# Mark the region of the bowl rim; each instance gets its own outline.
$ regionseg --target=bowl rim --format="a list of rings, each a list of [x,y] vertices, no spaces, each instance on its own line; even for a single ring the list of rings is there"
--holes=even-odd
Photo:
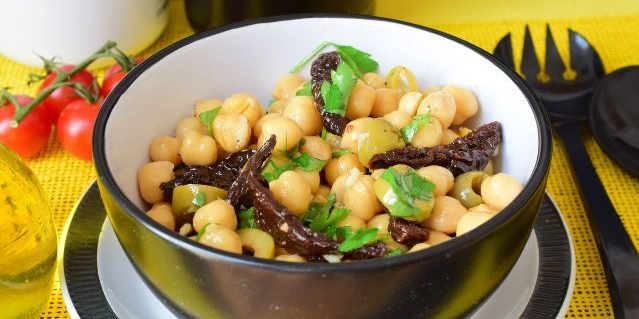
[[[208,259],[214,259],[237,264],[281,271],[310,273],[318,272],[353,271],[365,271],[382,267],[397,266],[440,256],[448,256],[447,252],[458,250],[482,240],[522,209],[546,178],[550,163],[552,143],[550,122],[540,100],[522,77],[488,52],[464,40],[438,30],[408,22],[388,18],[353,14],[313,13],[309,14],[291,14],[254,18],[217,27],[194,34],[169,45],[147,58],[129,72],[106,98],[98,114],[93,133],[93,155],[98,178],[116,203],[131,217],[155,234],[171,244],[204,256]],[[137,208],[118,186],[107,164],[105,148],[105,138],[106,126],[111,112],[121,96],[136,79],[146,70],[175,51],[194,42],[234,29],[260,24],[305,19],[345,19],[366,20],[373,23],[378,22],[393,23],[431,33],[452,41],[473,51],[489,61],[505,74],[525,96],[533,113],[538,130],[539,148],[533,171],[522,191],[511,203],[498,214],[472,231],[445,242],[417,252],[388,258],[377,258],[348,263],[295,263],[259,258],[223,251],[201,244],[162,227]]]

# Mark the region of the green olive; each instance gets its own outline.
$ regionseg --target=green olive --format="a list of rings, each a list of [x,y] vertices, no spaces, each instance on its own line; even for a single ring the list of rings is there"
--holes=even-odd
[[[267,233],[259,229],[253,228],[245,228],[237,230],[237,232],[241,239],[243,248],[252,252],[255,257],[270,259],[274,258],[275,252],[275,244],[273,238]]]
[[[360,162],[365,166],[369,168],[369,160],[373,155],[382,153],[389,150],[405,146],[404,142],[393,125],[381,118],[375,118],[363,124],[360,133],[358,140],[358,154]]]
[[[452,197],[460,201],[463,206],[467,208],[471,208],[484,203],[480,194],[481,185],[484,179],[490,175],[480,171],[471,171],[462,174],[456,177],[454,183],[453,187],[450,193]]]
[[[409,249],[404,245],[399,243],[392,239],[388,234],[379,233],[376,237],[376,239],[384,243],[390,252],[391,251],[397,249],[399,249],[402,253],[406,253]]]
[[[173,191],[172,202],[172,207],[173,213],[176,219],[182,221],[188,220],[190,214],[192,216],[199,207],[195,203],[197,194],[201,191],[204,195],[204,201],[201,206],[218,199],[224,198],[226,195],[226,190],[212,186],[199,184],[187,184],[175,187]]]
[[[382,178],[378,178],[373,184],[373,188],[377,198],[384,206],[391,216],[392,215],[397,216],[397,213],[392,210],[397,209],[393,207],[399,199],[388,182]],[[419,212],[417,214],[410,216],[400,216],[403,218],[413,221],[421,222],[430,216],[434,205],[434,197],[432,197],[428,200],[424,200],[420,198],[415,198],[412,204],[412,207],[418,208]]]

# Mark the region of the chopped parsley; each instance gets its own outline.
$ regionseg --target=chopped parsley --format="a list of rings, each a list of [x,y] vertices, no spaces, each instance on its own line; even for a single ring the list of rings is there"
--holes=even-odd
[[[432,122],[431,115],[430,116],[430,109],[426,114],[413,116],[411,123],[400,129],[401,134],[405,143],[410,143],[415,135],[423,125],[427,124]]]
[[[255,221],[254,214],[254,207],[250,207],[250,208],[243,210],[242,210],[238,213],[239,223],[239,227],[237,227],[241,229],[244,228],[257,228],[257,225]]]
[[[328,112],[334,113],[343,116],[345,115],[346,105],[351,92],[357,82],[357,78],[354,77],[353,71],[347,63],[343,62],[337,66],[336,70],[331,70],[331,79],[332,83],[328,81],[323,82],[320,89],[322,98],[324,101],[324,109]]]
[[[315,171],[319,171],[323,168],[327,161],[311,157],[308,153],[302,153],[299,157],[292,159],[292,162],[298,167],[304,171],[308,172]]]
[[[200,191],[198,191],[195,195],[192,201],[192,204],[198,207],[203,207],[206,202],[206,195],[204,192]]]
[[[296,157],[292,155],[299,152],[295,149],[291,152],[283,152],[283,159],[284,163],[279,165],[272,159],[270,159],[261,171],[262,176],[269,182],[276,180],[285,172],[293,169],[297,167],[306,172],[318,171],[322,169],[326,163],[326,161],[311,157],[308,153],[303,153]]]
[[[420,209],[414,206],[414,202],[417,197],[423,200],[430,200],[432,197],[432,192],[435,188],[435,184],[417,174],[414,169],[408,169],[406,174],[402,175],[394,167],[390,167],[379,177],[389,183],[395,196],[395,200],[383,201],[383,204],[388,208],[391,215],[399,217],[405,217],[416,216],[420,213]]]
[[[401,249],[397,248],[392,250],[383,256],[385,257],[385,258],[397,256],[402,254],[402,253]]]
[[[360,77],[365,73],[375,71],[378,67],[378,63],[372,59],[370,54],[350,46],[337,44],[329,41],[326,41],[322,43],[290,70],[290,73],[298,72],[300,69],[327,46],[333,46],[337,51],[344,62],[347,63],[354,72],[355,76]]]
[[[338,158],[345,155],[353,153],[349,150],[345,149],[340,149],[332,152],[332,157],[334,158]]]
[[[301,88],[296,92],[296,96],[312,96],[312,92],[311,83],[310,81],[305,81],[307,82],[304,82]]]
[[[201,237],[202,237],[206,230],[206,228],[212,223],[207,223],[199,230],[197,235],[195,239],[195,240],[199,242]]]
[[[344,240],[338,247],[338,251],[343,253],[352,251],[362,247],[369,243],[376,237],[378,230],[377,228],[372,228],[370,229],[361,229],[348,235]]]
[[[209,135],[213,135],[213,123],[214,121],[221,109],[221,106],[220,106],[213,109],[200,113],[198,117],[207,127],[208,129]]]

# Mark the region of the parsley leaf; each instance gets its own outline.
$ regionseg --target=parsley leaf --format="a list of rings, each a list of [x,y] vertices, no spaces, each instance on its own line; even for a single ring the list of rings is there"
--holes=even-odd
[[[238,214],[239,222],[240,222],[238,228],[242,229],[243,228],[257,228],[257,225],[254,218],[254,207],[250,207],[250,208],[243,210],[241,210]]]
[[[319,159],[311,157],[308,153],[303,153],[298,157],[293,159],[292,162],[298,167],[304,171],[309,172],[315,171],[319,171],[323,168],[326,163],[326,161]]]
[[[322,131],[320,135],[320,137],[324,140],[326,140],[326,137],[328,132],[325,127],[322,127]]]
[[[433,183],[417,174],[415,170],[410,169],[403,175],[399,173],[396,169],[390,167],[379,177],[390,184],[394,197],[381,202],[388,208],[391,215],[401,217],[417,216],[420,212],[419,208],[413,206],[416,197],[427,201],[432,198],[432,192],[436,186]]]
[[[296,96],[312,96],[311,82],[309,81],[305,81],[307,82],[304,82],[301,88],[296,92]]]
[[[334,158],[338,158],[344,155],[346,155],[352,153],[350,150],[344,149],[340,149],[332,152],[332,157]]]
[[[367,244],[376,237],[378,230],[377,228],[373,228],[369,229],[361,229],[355,232],[351,235],[346,238],[338,247],[338,251],[343,253],[352,251],[361,247]]]
[[[357,79],[354,75],[353,71],[350,66],[346,63],[340,63],[335,70],[331,70],[331,79],[333,84],[338,86],[339,90],[342,94],[343,99],[342,101],[344,105],[348,102],[347,100],[350,93],[356,84],[357,83]]]
[[[261,174],[269,183],[279,178],[281,174],[285,172],[294,168],[294,163],[290,161],[283,165],[279,167],[271,158],[267,163],[262,170]]]
[[[324,81],[322,84],[320,89],[322,98],[324,101],[324,109],[328,112],[335,113],[341,115],[345,115],[345,106],[342,102],[342,94],[339,89],[339,85],[332,84],[328,81]]]
[[[211,223],[207,223],[199,230],[195,240],[199,242],[201,237],[205,233],[206,229]]]
[[[327,198],[327,202],[323,203],[311,202],[306,213],[305,214],[302,219],[308,223],[312,223],[319,215],[324,213],[328,214],[336,199],[336,194],[331,192]]]
[[[415,135],[423,125],[433,122],[430,115],[430,109],[428,113],[421,115],[417,115],[413,117],[411,123],[400,129],[401,134],[405,143],[410,143]]]
[[[362,74],[374,71],[378,68],[378,64],[375,60],[371,59],[371,55],[368,53],[357,49],[351,46],[332,44],[337,50],[344,61],[348,63],[350,67],[354,70],[357,77],[361,77]]]
[[[203,207],[206,202],[206,195],[204,192],[200,191],[198,191],[195,195],[192,201],[192,204],[198,207]]]
[[[337,223],[345,218],[350,214],[350,210],[344,207],[336,207],[329,212],[329,210],[324,210],[318,215],[314,219],[309,226],[310,229],[315,232],[322,232],[332,225],[334,228]]]
[[[221,106],[220,106],[213,109],[200,113],[198,117],[207,127],[208,129],[209,135],[213,135],[213,124],[214,120],[217,116],[221,109]]]

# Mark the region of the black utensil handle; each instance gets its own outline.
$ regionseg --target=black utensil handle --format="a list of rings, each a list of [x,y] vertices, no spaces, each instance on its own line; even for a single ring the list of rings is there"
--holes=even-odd
[[[614,314],[616,318],[639,318],[639,256],[604,188],[586,152],[580,133],[581,127],[579,121],[555,128],[556,132],[562,139],[572,164],[574,175],[580,187],[582,197],[585,202],[591,227],[598,246],[610,291]]]

